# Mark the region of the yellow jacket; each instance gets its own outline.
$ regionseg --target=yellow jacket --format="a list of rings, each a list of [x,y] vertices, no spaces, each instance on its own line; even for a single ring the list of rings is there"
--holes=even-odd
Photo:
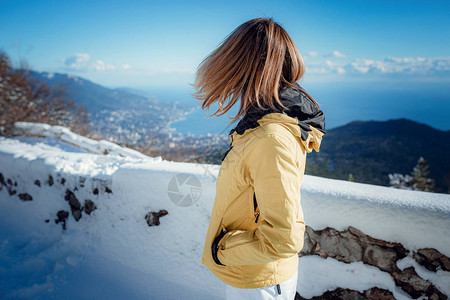
[[[292,276],[298,268],[298,252],[303,248],[305,225],[300,200],[300,188],[305,168],[306,153],[319,149],[324,131],[324,116],[307,94],[288,87],[280,96],[284,104],[289,107],[290,111],[262,111],[256,108],[248,111],[244,117],[230,134],[230,150],[226,153],[220,168],[216,184],[216,194],[208,230],[205,241],[202,263],[223,282],[238,288],[256,288],[279,284]]]

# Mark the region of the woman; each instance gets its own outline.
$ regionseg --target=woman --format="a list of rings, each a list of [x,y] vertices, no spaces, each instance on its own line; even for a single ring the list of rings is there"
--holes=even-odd
[[[271,19],[257,18],[244,23],[234,30],[215,51],[202,62],[197,70],[194,97],[202,101],[202,109],[206,108],[219,101],[219,108],[213,115],[221,111],[223,116],[240,98],[240,109],[233,121],[244,115],[237,125],[230,133],[230,149],[224,154],[216,185],[216,195],[205,243],[202,261],[218,278],[225,282],[227,299],[295,299],[298,271],[298,253],[303,247],[305,225],[300,200],[300,188],[305,168],[306,153],[319,149],[324,131],[324,116],[317,103],[296,83],[303,75],[305,71],[303,60],[293,41],[282,27]],[[225,107],[225,100],[230,100]]]

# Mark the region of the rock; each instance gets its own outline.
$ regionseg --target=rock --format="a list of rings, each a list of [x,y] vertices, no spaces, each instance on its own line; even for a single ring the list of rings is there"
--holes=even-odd
[[[77,209],[71,208],[72,214],[76,221],[80,221],[78,220],[81,219],[82,215],[82,211],[81,209]]]
[[[401,271],[395,272],[391,274],[397,286],[399,286],[413,298],[416,299],[422,296],[427,296],[431,299],[447,299],[447,297],[443,294],[430,282],[422,278],[418,275],[413,267],[408,267]]]
[[[34,183],[36,185],[39,187],[41,187],[41,184],[39,180],[35,180]]]
[[[358,291],[347,289],[342,288],[338,288],[332,291],[328,291],[321,295],[313,297],[308,300],[328,300],[332,299],[355,300],[364,300],[371,299],[382,300],[380,299],[387,300],[396,300],[392,293],[388,290],[383,289],[375,287],[366,290],[362,293]],[[306,300],[308,299],[304,298],[297,292],[294,300]]]
[[[50,223],[48,222],[51,220],[47,219],[45,221],[46,223]]]
[[[98,188],[95,188],[93,191],[94,196],[95,195],[98,195],[99,191]]]
[[[404,248],[402,244],[390,242],[374,238],[367,235],[355,228],[350,226],[347,230],[341,231],[331,228],[315,231],[307,225],[305,233],[305,242],[304,247],[299,254],[299,256],[310,255],[318,255],[324,258],[331,257],[346,263],[361,261],[366,264],[378,267],[381,270],[390,273],[394,280],[395,284],[401,288],[413,298],[417,298],[423,296],[427,296],[431,299],[446,299],[446,296],[439,291],[432,283],[420,277],[412,267],[401,270],[397,267],[396,262],[400,259],[406,257],[409,251]],[[355,294],[354,290],[351,294],[348,290],[342,289],[338,289],[331,292],[328,292],[316,299],[385,299],[386,295],[382,295],[383,291],[372,289],[362,294]],[[439,265],[443,269],[448,267],[448,258],[440,253],[436,249],[419,249],[414,257],[420,263],[426,264],[429,268],[436,269]]]
[[[112,190],[108,187],[106,187],[105,190],[106,193],[112,193]]]
[[[331,228],[326,228],[322,230],[315,231],[307,225],[305,233],[305,242],[304,247],[298,256],[311,255],[318,255],[324,258],[331,257],[343,262],[349,263],[354,262],[361,261],[367,264],[378,267],[379,269],[390,273],[399,270],[395,262],[407,256],[408,252],[400,243],[395,243],[373,238],[363,233],[359,230],[350,226],[347,230],[341,231]]]
[[[83,208],[84,212],[88,214],[88,215],[97,208],[94,202],[88,199],[84,201],[86,202],[85,203]]]
[[[433,284],[432,288],[430,296],[429,294],[429,299],[432,300],[448,300],[448,296],[439,291]]]
[[[73,192],[68,189],[66,189],[66,193],[65,198],[66,201],[69,201],[69,205],[72,207],[80,209],[81,208],[81,204],[80,203]]]
[[[13,185],[12,181],[9,177],[7,180],[7,184],[11,186]]]
[[[32,196],[27,193],[22,193],[18,195],[21,200],[26,201],[31,201],[33,200]]]
[[[65,178],[62,178],[60,183],[63,185],[65,184],[66,180]]]
[[[49,177],[48,182],[49,186],[52,186],[54,184],[54,180],[52,176],[50,174]]]
[[[59,210],[57,214],[57,219],[55,219],[55,223],[57,224],[61,222],[62,222],[62,226],[63,230],[66,230],[66,221],[69,215],[69,212],[63,210]]]
[[[395,298],[393,294],[388,290],[382,289],[377,287],[373,287],[373,288],[364,291],[365,300],[366,299],[380,299],[395,300]]]
[[[58,210],[57,217],[58,217],[57,221],[60,222],[61,222],[67,219],[69,215],[69,213],[67,211],[61,210],[59,212]]]
[[[440,266],[440,268],[445,271],[450,271],[450,259],[446,256],[441,253],[437,250],[432,248],[424,248],[419,250],[413,254],[414,259],[420,264],[429,270],[436,272]]]
[[[65,200],[68,201],[71,208],[71,210],[72,214],[76,221],[77,221],[82,217],[81,210],[81,205],[79,201],[76,197],[74,193],[68,189],[66,189],[66,191]]]
[[[0,184],[6,186],[6,183],[4,177],[2,173],[0,173]]]
[[[167,210],[161,210],[158,212],[150,212],[146,214],[145,219],[146,220],[148,225],[151,226],[156,226],[160,225],[160,223],[159,218],[168,214]]]
[[[417,273],[415,272],[414,267],[407,267],[403,271],[395,272],[392,274],[395,282],[397,286],[399,286],[411,296],[415,299],[421,296],[427,290],[431,288],[431,284],[430,282],[419,277]]]

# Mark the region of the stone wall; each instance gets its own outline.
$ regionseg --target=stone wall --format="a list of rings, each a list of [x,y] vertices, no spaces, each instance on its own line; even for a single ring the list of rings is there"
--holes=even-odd
[[[330,257],[345,263],[359,262],[379,268],[382,271],[389,273],[392,277],[396,285],[413,298],[425,297],[425,299],[449,299],[443,293],[430,282],[422,278],[418,275],[413,267],[409,267],[402,270],[397,266],[397,262],[401,259],[405,257],[412,252],[399,243],[386,241],[374,238],[353,227],[349,226],[347,230],[339,231],[335,229],[328,227],[322,230],[315,230],[307,225],[305,235],[305,244],[298,256],[317,255],[324,258]],[[339,288],[333,291],[329,291],[320,296],[311,299],[395,299],[390,291],[385,290],[375,287],[371,289],[367,290],[362,293],[352,290]],[[438,270],[450,271],[450,262],[449,258],[433,248],[427,248],[412,251],[413,258],[421,265],[431,271],[435,272]],[[296,299],[304,299],[298,293]]]

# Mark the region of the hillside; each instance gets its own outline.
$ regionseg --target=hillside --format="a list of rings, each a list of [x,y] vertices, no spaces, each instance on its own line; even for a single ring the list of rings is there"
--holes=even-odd
[[[0,299],[225,299],[225,286],[200,261],[214,198],[219,165],[179,163],[148,157],[105,141],[95,141],[73,134],[65,127],[21,123],[19,127],[26,132],[34,132],[42,137],[0,138]],[[444,299],[450,295],[450,246],[448,238],[450,234],[450,195],[403,190],[305,175],[301,191],[306,225],[305,246],[300,255],[298,297],[326,299],[347,297],[353,299],[358,295],[369,295],[367,299],[410,299],[417,298]]]
[[[28,76],[32,78],[37,78],[47,83],[51,86],[62,85],[66,91],[68,96],[79,104],[85,105],[90,113],[95,114],[105,109],[110,110],[118,110],[126,108],[141,108],[145,107],[159,111],[164,107],[165,102],[149,96],[139,95],[130,89],[114,89],[103,86],[81,77],[68,74],[30,71]]]
[[[67,74],[43,72],[30,71],[28,77],[40,79],[53,87],[62,86],[70,99],[81,105],[85,105],[91,117],[93,131],[104,137],[123,144],[146,145],[150,136],[152,137],[155,150],[161,150],[157,147],[164,148],[167,143],[169,131],[169,123],[183,118],[185,114],[189,112],[194,108],[178,101],[168,102],[128,89],[121,88],[113,89],[102,86],[84,78]]]
[[[440,131],[429,126],[405,119],[382,121],[355,121],[344,126],[328,130],[325,136],[319,153],[311,153],[308,157],[306,173],[331,178],[347,180],[351,172],[357,182],[385,185],[389,184],[388,173],[395,173],[410,174],[419,157],[423,156],[430,166],[431,176],[436,182],[435,192],[450,193],[450,131]]]

